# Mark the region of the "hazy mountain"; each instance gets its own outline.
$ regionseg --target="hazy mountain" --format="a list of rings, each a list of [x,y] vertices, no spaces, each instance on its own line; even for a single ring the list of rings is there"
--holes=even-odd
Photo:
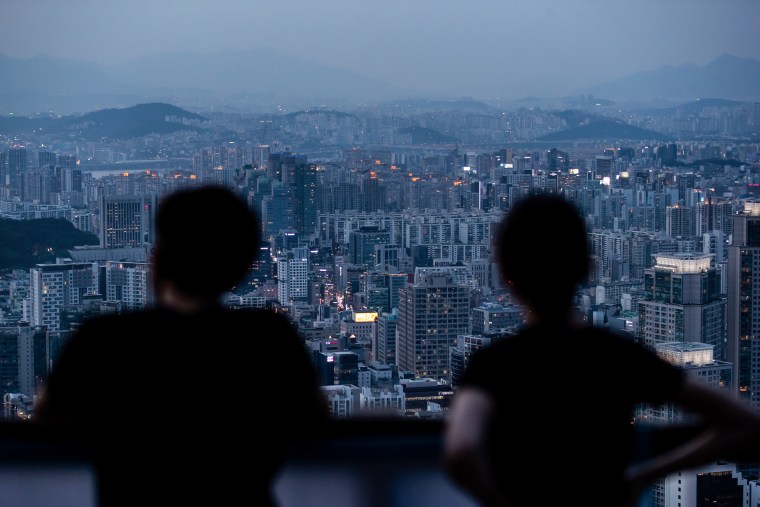
[[[0,54],[0,114],[30,114],[42,111],[54,111],[60,114],[88,111],[105,107],[120,107],[141,102],[147,102],[146,97],[160,95],[154,90],[147,90],[128,85],[111,76],[108,70],[101,65],[79,61],[59,59],[41,55],[28,59],[16,59]]]
[[[567,129],[542,136],[537,140],[544,141],[563,141],[587,139],[628,140],[654,140],[663,141],[670,140],[670,137],[659,132],[630,125],[620,120],[589,114],[575,109],[553,113],[565,120],[568,125]]]
[[[201,122],[207,120],[201,116],[169,104],[159,103],[149,103],[121,109],[107,109],[90,113],[69,122],[66,128],[70,129],[75,128],[88,138],[106,138],[125,139],[144,136],[150,134],[162,134],[181,130],[198,129]]]
[[[636,110],[640,114],[644,114],[654,116],[671,116],[680,112],[682,114],[696,114],[705,108],[731,108],[751,105],[747,102],[743,102],[724,99],[706,98],[666,108]]]
[[[321,65],[268,48],[248,51],[230,50],[206,54],[190,53],[156,54],[121,65],[108,66],[39,55],[29,59],[18,59],[0,55],[0,114],[31,114],[46,110],[65,114],[151,102],[170,103],[197,110],[210,107],[279,112],[278,105],[293,108],[321,106],[344,109],[361,104],[393,101],[408,110],[444,110],[487,111],[489,105],[470,99],[450,100],[430,100],[424,92],[403,89],[392,84],[392,75],[384,82],[341,68],[341,61],[332,66]],[[571,96],[590,95],[616,100],[667,100],[669,104],[705,97],[718,97],[737,100],[760,100],[760,61],[725,55],[704,66],[684,65],[637,73],[621,79],[579,91]],[[526,99],[521,106],[533,103]]]
[[[199,129],[206,118],[169,104],[159,103],[149,103],[118,109],[106,109],[89,113],[82,116],[70,116],[58,118],[32,118],[0,116],[0,132],[14,134],[42,128],[53,132],[74,131],[78,134],[90,139],[110,138],[115,139],[126,139],[143,136],[154,133],[161,134],[180,130]]]
[[[456,138],[442,133],[432,129],[418,126],[409,127],[398,129],[399,134],[411,135],[411,143],[417,145],[424,145],[453,144],[459,141]]]
[[[120,66],[108,66],[41,56],[28,59],[18,59],[0,55],[0,114],[14,113],[29,114],[47,110],[63,113],[124,106],[144,102],[159,102],[207,105],[224,101],[245,104],[274,104],[295,101],[340,105],[369,101],[416,97],[421,94],[336,67],[324,66],[266,48],[249,51],[222,51],[206,55],[194,53],[160,54],[142,58]]]
[[[755,101],[760,99],[760,61],[752,59],[724,55],[701,67],[690,64],[677,66],[666,66],[655,70],[636,73],[626,77],[592,87],[582,92],[617,100],[644,100],[667,99],[680,101],[687,100],[694,100],[705,97],[718,97],[727,99]]]
[[[254,50],[244,51],[235,50],[221,51],[206,55],[193,53],[158,54],[136,60],[115,71],[114,76],[125,82],[132,82],[141,86],[176,89],[191,88],[207,90],[222,94],[236,93],[269,94],[282,98],[293,97],[348,101],[380,100],[420,94],[399,88],[389,83],[369,78],[341,68],[321,65],[268,48],[259,48]]]

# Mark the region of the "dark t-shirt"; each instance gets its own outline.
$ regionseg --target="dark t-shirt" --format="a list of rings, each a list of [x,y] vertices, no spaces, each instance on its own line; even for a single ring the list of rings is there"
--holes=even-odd
[[[459,386],[482,389],[492,397],[496,406],[495,417],[489,435],[490,460],[507,496],[520,505],[553,505],[566,502],[581,505],[616,505],[626,494],[628,490],[621,474],[630,459],[633,443],[632,417],[636,403],[659,403],[673,399],[681,389],[684,373],[651,352],[621,336],[597,328],[555,329],[532,327],[473,354]]]
[[[155,310],[89,319],[68,342],[54,365],[37,417],[41,424],[62,425],[82,431],[93,448],[99,471],[100,505],[197,505],[271,504],[270,485],[281,461],[283,446],[294,433],[310,423],[323,420],[325,412],[313,367],[294,327],[284,317],[265,310],[227,310],[219,308],[188,316],[165,310]]]

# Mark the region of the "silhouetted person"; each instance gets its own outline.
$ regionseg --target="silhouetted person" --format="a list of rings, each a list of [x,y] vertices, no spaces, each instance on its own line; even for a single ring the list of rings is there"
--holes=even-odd
[[[575,207],[561,196],[535,193],[518,201],[499,226],[496,250],[501,276],[527,311],[527,323],[519,332],[473,354],[456,393],[446,425],[445,466],[451,477],[485,506],[534,506],[566,503],[588,506],[632,505],[650,482],[666,474],[733,455],[739,447],[757,439],[760,417],[723,394],[689,380],[682,371],[631,340],[599,328],[580,324],[572,312],[573,296],[579,284],[586,280],[590,261],[585,223]],[[633,420],[635,405],[644,402],[656,404],[672,401],[700,415],[707,430],[682,445],[648,461],[633,465],[634,433]]]
[[[152,263],[156,308],[118,315],[100,316],[87,320],[68,341],[54,365],[35,415],[40,424],[78,431],[92,447],[97,465],[100,505],[274,505],[271,486],[282,460],[284,447],[294,434],[314,430],[314,424],[327,419],[327,408],[318,387],[315,371],[294,327],[283,316],[268,310],[233,310],[222,307],[221,296],[242,279],[259,251],[260,227],[258,219],[234,193],[219,187],[204,187],[172,193],[159,204],[156,223],[157,242]]]

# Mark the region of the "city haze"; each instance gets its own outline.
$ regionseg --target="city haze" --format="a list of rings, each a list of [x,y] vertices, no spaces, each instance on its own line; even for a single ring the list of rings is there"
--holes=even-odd
[[[0,53],[19,60],[42,55],[127,69],[165,54],[197,55],[207,59],[226,52],[263,52],[326,67],[363,79],[357,82],[398,91],[397,96],[462,97],[511,100],[526,96],[558,96],[587,92],[595,86],[644,71],[687,64],[703,66],[726,54],[741,58],[760,59],[760,33],[756,28],[760,10],[755,0],[730,0],[612,1],[582,0],[570,2],[539,0],[506,2],[483,0],[469,2],[421,0],[366,3],[340,0],[271,2],[220,1],[108,2],[85,0],[60,2],[50,0],[6,4],[0,23]]]

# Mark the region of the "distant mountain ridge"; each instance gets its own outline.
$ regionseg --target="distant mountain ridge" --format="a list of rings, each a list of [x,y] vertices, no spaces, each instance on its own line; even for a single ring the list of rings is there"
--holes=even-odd
[[[163,134],[183,130],[192,130],[201,129],[206,118],[170,104],[160,103],[147,103],[119,109],[112,108],[91,112],[81,116],[71,116],[59,118],[48,118],[0,117],[0,132],[13,134],[43,128],[49,131],[75,131],[80,135],[90,139],[108,138],[113,139],[128,139],[153,134]]]
[[[274,107],[288,98],[331,103],[345,103],[415,97],[422,96],[419,92],[400,88],[389,82],[373,79],[348,70],[318,64],[268,48],[259,48],[247,51],[235,50],[219,51],[209,54],[188,53],[158,54],[144,57],[119,66],[109,67],[90,63],[57,59],[42,55],[27,59],[17,59],[0,54],[0,114],[25,113],[76,107],[83,111],[143,102],[168,102],[210,100],[216,96],[257,101]]]
[[[250,50],[227,50],[206,54],[190,53],[156,54],[121,65],[108,66],[41,55],[27,59],[19,59],[0,54],[0,114],[32,114],[45,111],[67,114],[153,102],[180,104],[199,109],[227,107],[279,114],[283,105],[292,110],[316,106],[340,109],[371,103],[395,103],[405,111],[457,110],[488,113],[490,106],[476,99],[445,100],[417,90],[405,89],[394,84],[390,76],[387,81],[370,78],[340,67],[340,61],[329,67],[268,48]],[[668,66],[634,74],[609,82],[568,92],[567,98],[593,94],[595,102],[605,104],[608,100],[672,104],[710,97],[740,101],[760,101],[760,60],[724,55],[703,66],[692,65]],[[517,101],[507,100],[501,102],[530,107],[550,98],[528,97]]]
[[[665,66],[654,70],[636,73],[610,82],[597,85],[582,91],[597,96],[618,100],[644,100],[667,99],[678,101],[691,101],[702,98],[711,97],[743,101],[753,101],[760,100],[760,60],[723,55],[701,67],[691,64],[676,66]]]
[[[746,106],[750,104],[749,102],[736,101],[727,99],[705,98],[694,101],[666,108],[638,110],[638,114],[644,114],[662,116],[671,116],[679,112],[686,114],[695,114],[706,108],[732,108]]]

